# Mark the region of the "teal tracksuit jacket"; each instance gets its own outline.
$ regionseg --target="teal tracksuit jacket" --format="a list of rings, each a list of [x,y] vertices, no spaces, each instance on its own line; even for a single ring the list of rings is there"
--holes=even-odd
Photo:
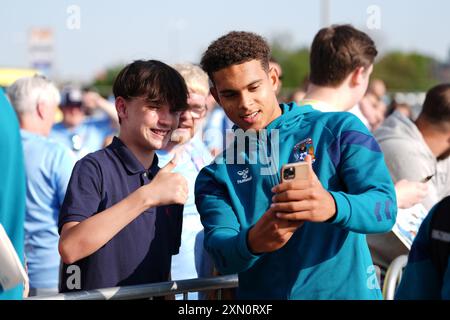
[[[243,150],[237,139],[210,165],[202,170],[196,180],[196,203],[205,231],[204,247],[211,255],[219,271],[224,274],[239,273],[238,299],[378,299],[382,298],[373,264],[364,234],[388,232],[395,222],[397,210],[395,191],[380,148],[369,131],[356,117],[346,112],[324,113],[315,110],[310,106],[299,107],[294,103],[280,105],[283,114],[266,127],[268,143],[259,142],[256,148],[251,148],[249,142]],[[270,189],[279,182],[279,170],[283,164],[299,161],[304,158],[305,140],[308,152],[313,151],[315,159],[313,169],[325,189],[329,191],[335,200],[337,212],[333,221],[318,223],[307,222],[297,230],[285,246],[273,252],[256,255],[250,252],[247,243],[247,232],[270,207],[273,194]],[[271,175],[264,171],[269,166],[276,167],[275,174]],[[255,161],[255,155],[269,155],[266,159],[262,156]]]
[[[443,262],[432,256],[438,252],[445,250],[441,246],[447,247],[446,252],[450,252],[449,248],[450,244],[450,234],[447,226],[433,225],[432,221],[433,217],[437,212],[438,206],[443,205],[439,210],[444,210],[445,214],[450,214],[450,197],[446,197],[433,207],[422,223],[412,245],[408,258],[408,262],[402,276],[401,281],[395,295],[395,300],[450,300],[450,255],[446,259],[446,268],[439,271],[439,267],[443,268]],[[436,244],[432,242],[434,236],[434,241],[439,240]]]

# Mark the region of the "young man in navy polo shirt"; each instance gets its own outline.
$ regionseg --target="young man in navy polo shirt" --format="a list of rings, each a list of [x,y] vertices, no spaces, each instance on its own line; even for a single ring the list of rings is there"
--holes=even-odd
[[[178,125],[180,113],[187,108],[187,89],[183,79],[177,71],[162,62],[152,60],[148,61],[136,61],[125,67],[116,78],[113,88],[116,107],[120,121],[120,133],[108,147],[86,156],[77,162],[72,173],[59,220],[60,239],[59,250],[64,263],[61,273],[60,292],[64,292],[167,281],[170,277],[171,256],[178,253],[180,245],[183,207],[188,195],[187,183],[181,175],[170,171],[176,166],[174,160],[160,170],[155,150],[165,147],[173,131]]]

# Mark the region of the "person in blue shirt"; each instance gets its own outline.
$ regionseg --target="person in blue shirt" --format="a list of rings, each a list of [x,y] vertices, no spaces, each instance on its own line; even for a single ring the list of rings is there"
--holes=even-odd
[[[213,158],[201,138],[201,126],[206,114],[206,100],[209,93],[208,75],[200,67],[186,63],[172,65],[182,75],[188,88],[189,94],[188,102],[189,108],[181,114],[178,128],[174,132],[172,139],[163,150],[158,150],[157,154],[161,164],[165,166],[177,153],[178,157],[178,163],[173,172],[179,172],[187,179],[189,191],[189,196],[183,210],[183,223],[181,245],[179,253],[172,258],[172,280],[180,280],[211,276],[212,268],[210,260],[202,245],[202,235],[203,229],[198,212],[195,205],[194,186],[197,175],[204,166],[212,162]],[[197,299],[199,295],[193,292],[189,294],[189,300]]]
[[[0,88],[0,171],[0,224],[2,225],[11,241],[22,263],[24,259],[24,229],[26,189],[24,161],[18,121],[13,109],[2,89]],[[0,300],[20,300],[23,296],[24,286],[21,284],[4,292],[0,284]]]
[[[72,150],[79,160],[87,154],[99,150],[105,146],[109,138],[116,133],[118,126],[118,120],[114,105],[102,97],[98,93],[91,91],[83,91],[76,87],[68,86],[62,89],[61,94],[62,98],[60,107],[63,118],[61,122],[54,124],[50,134],[51,138],[63,144]]]
[[[120,122],[120,133],[106,148],[87,155],[75,164],[59,218],[60,243],[59,250],[64,263],[61,272],[61,291],[65,292],[168,281],[170,277],[171,256],[177,254],[180,246],[182,222],[182,211],[188,195],[187,181],[178,173],[171,173],[177,162],[173,160],[160,170],[155,150],[164,148],[169,140],[173,130],[177,128],[181,112],[186,110],[188,93],[185,82],[179,73],[168,65],[156,60],[143,61],[139,60],[128,65],[118,74],[113,86],[116,107]]]
[[[8,88],[8,95],[19,119],[21,130],[22,144],[24,149],[27,184],[26,216],[25,223],[25,253],[30,283],[29,296],[44,295],[49,295],[58,293],[60,258],[58,251],[59,234],[57,228],[59,211],[62,204],[75,160],[75,156],[70,149],[61,144],[47,138],[51,128],[60,99],[59,91],[53,83],[40,76],[20,78]]]
[[[396,216],[396,202],[393,184],[386,167],[380,148],[367,128],[353,115],[340,112],[321,113],[310,106],[299,107],[294,103],[279,105],[277,99],[278,75],[276,69],[269,67],[270,48],[263,38],[253,33],[233,31],[214,41],[202,55],[201,66],[208,74],[212,84],[211,92],[235,125],[235,140],[215,161],[200,172],[196,182],[196,203],[205,231],[205,246],[222,274],[239,273],[238,299],[381,299],[381,293],[366,241],[366,234],[384,232],[392,229]],[[280,183],[280,169],[285,163],[306,161],[308,165],[308,179]],[[368,81],[362,81],[360,71],[358,84],[353,90],[363,93]],[[373,61],[369,60],[365,68],[370,67]]]
[[[450,214],[450,195],[435,204],[420,226],[418,233],[413,242],[406,267],[402,275],[401,281],[395,295],[395,300],[450,300]]]

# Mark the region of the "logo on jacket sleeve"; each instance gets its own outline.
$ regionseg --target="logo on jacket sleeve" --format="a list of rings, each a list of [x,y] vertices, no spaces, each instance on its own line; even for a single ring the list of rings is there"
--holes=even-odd
[[[243,179],[239,179],[238,178],[237,183],[240,184],[251,181],[252,180],[252,176],[249,176],[249,169],[248,167],[243,170],[237,172],[237,174]]]
[[[294,157],[295,161],[298,162],[305,161],[306,156],[309,155],[312,157],[312,161],[314,164],[315,160],[314,149],[313,142],[311,138],[308,138],[301,141],[295,145],[293,149]]]

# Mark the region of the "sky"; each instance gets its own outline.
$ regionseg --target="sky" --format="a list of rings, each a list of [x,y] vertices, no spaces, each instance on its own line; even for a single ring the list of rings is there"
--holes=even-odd
[[[214,39],[232,30],[243,30],[257,32],[270,41],[280,37],[293,47],[309,46],[316,32],[327,23],[350,23],[372,36],[382,54],[390,50],[417,51],[447,62],[450,54],[450,18],[450,1],[444,0],[274,0],[228,0],[224,1],[202,0],[169,0],[159,1],[129,0],[125,1],[109,0],[19,0],[9,1],[3,0],[0,9],[0,67],[29,67],[28,38],[30,28],[52,28],[54,36],[52,77],[59,80],[88,82],[107,67],[140,59],[158,59],[168,63],[183,62],[199,62],[202,53]],[[328,1],[328,15],[323,15],[323,9]]]

